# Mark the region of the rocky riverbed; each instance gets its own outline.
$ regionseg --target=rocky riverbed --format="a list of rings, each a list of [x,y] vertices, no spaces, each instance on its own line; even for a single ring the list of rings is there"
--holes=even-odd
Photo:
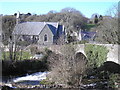
[[[36,89],[43,88],[63,88],[63,85],[32,85],[20,84],[13,83],[9,84],[1,84],[0,86],[3,88],[1,89],[6,88],[12,88],[10,89],[21,88],[25,89],[32,88],[30,89],[34,88],[38,88]]]

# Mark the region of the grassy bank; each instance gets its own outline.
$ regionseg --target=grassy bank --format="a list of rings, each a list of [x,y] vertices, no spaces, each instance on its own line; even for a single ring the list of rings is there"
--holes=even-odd
[[[24,51],[20,52],[22,51],[18,51],[14,53],[13,51],[13,55],[16,54],[16,60],[19,60],[30,59],[31,55],[32,56],[29,52]],[[2,60],[9,60],[10,56],[10,52],[2,52]]]
[[[90,31],[90,29],[96,26],[95,24],[87,24],[86,27],[87,30]]]

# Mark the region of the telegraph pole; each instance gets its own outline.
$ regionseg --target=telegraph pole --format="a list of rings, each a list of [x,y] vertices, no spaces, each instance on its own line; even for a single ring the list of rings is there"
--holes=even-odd
[[[13,60],[17,59],[16,58],[16,42],[17,38],[15,34],[15,33],[14,31],[13,38],[12,42],[13,44],[13,54],[14,52]],[[16,29],[16,27],[19,23],[19,19],[20,13],[18,10],[16,17],[16,22],[15,29]],[[15,31],[17,30],[15,30],[13,30]]]

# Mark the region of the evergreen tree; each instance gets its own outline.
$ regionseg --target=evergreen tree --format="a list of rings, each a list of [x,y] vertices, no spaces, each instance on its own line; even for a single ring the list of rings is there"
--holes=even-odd
[[[103,16],[101,14],[99,17],[99,20],[103,20]]]
[[[95,15],[94,23],[97,24],[98,22],[98,17],[99,16]]]

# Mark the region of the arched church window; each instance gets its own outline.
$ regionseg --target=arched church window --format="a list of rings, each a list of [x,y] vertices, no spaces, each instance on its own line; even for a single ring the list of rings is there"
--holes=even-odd
[[[47,35],[45,33],[44,37],[44,41],[47,41]]]

